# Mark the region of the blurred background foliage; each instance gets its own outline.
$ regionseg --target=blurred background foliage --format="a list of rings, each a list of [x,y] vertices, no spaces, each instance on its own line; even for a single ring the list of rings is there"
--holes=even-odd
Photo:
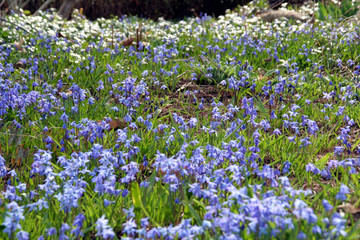
[[[89,19],[94,20],[101,17],[108,18],[113,16],[132,15],[136,15],[140,17],[150,18],[155,20],[162,16],[166,19],[181,19],[187,16],[195,16],[204,13],[213,16],[224,14],[226,9],[232,9],[239,5],[244,5],[251,1],[249,0],[61,0],[7,0],[3,7],[9,7],[11,5],[20,7],[33,13],[40,9],[43,5],[47,3],[47,6],[43,10],[53,7],[59,9],[59,10],[66,5],[74,5],[73,7],[78,9],[82,8],[85,16]]]
[[[32,14],[37,14],[39,10],[44,11],[49,8],[56,8],[63,17],[69,19],[74,8],[82,9],[82,14],[92,21],[98,18],[110,18],[116,16],[120,17],[124,15],[130,16],[135,15],[142,17],[156,20],[160,17],[167,19],[179,20],[185,17],[201,17],[205,13],[213,17],[223,15],[227,9],[234,9],[238,6],[248,4],[251,0],[0,0],[0,8],[3,9],[16,11],[21,8]],[[345,19],[357,14],[360,4],[360,0],[314,0],[319,3],[319,8],[315,15],[318,19],[323,21],[330,18],[337,20]],[[264,8],[260,10],[278,9],[284,3],[289,3],[294,10],[309,0],[253,0]]]

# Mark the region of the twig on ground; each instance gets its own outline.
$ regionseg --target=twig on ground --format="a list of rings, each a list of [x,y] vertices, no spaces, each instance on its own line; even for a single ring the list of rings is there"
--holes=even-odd
[[[25,8],[30,1],[31,0],[29,0],[25,1],[25,2],[21,4],[20,8],[22,9]]]
[[[25,31],[25,32],[29,33],[29,31],[22,27],[16,24],[9,21],[4,18],[0,18],[0,20],[11,24]]]
[[[47,0],[46,2],[42,4],[42,5],[33,15],[33,16],[37,16],[38,15],[40,11],[42,11],[48,7],[53,1],[54,3],[54,0]]]

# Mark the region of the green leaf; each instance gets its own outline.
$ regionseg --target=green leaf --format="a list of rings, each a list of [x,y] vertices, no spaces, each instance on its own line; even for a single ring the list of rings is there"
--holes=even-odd
[[[141,194],[140,190],[139,185],[137,182],[133,182],[131,186],[131,194],[133,203],[135,208],[137,208],[141,209],[144,213],[155,225],[159,227],[161,225],[158,223],[152,218],[151,217],[143,205],[141,198]]]
[[[23,10],[23,14],[27,15],[31,15],[31,11],[29,10]]]
[[[139,186],[137,182],[133,182],[131,186],[131,194],[134,206],[134,207],[139,208],[141,208],[142,204],[140,192],[140,190]]]
[[[264,106],[263,102],[259,100],[256,98],[254,98],[256,104],[259,108],[262,113],[264,113],[265,116],[269,115],[268,114],[268,112],[267,112],[265,107]]]
[[[324,167],[330,158],[333,153],[331,152],[329,153],[328,153],[323,157],[317,161],[315,162],[315,166],[321,169],[324,168]]]
[[[328,12],[325,6],[321,3],[319,3],[319,7],[318,16],[319,20],[322,20],[323,21],[327,19],[329,14],[328,13]]]

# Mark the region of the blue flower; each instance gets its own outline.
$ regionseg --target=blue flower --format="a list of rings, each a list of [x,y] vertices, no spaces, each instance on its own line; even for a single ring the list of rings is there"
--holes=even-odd
[[[124,209],[122,210],[125,212],[127,220],[128,219],[130,219],[135,217],[134,208],[133,206],[128,209],[130,210]]]
[[[56,235],[57,231],[56,228],[52,227],[47,230],[47,235],[50,236]]]
[[[310,163],[308,163],[305,168],[306,168],[306,171],[309,172],[309,171],[313,173],[314,174],[320,174],[321,172],[314,164]]]
[[[283,163],[283,166],[282,173],[285,174],[289,173],[290,168],[292,164],[288,161],[287,161]]]
[[[135,220],[131,219],[127,220],[123,225],[123,230],[122,232],[129,236],[135,236],[136,232],[137,224],[136,226]]]
[[[1,155],[0,153],[0,177],[5,177],[7,174],[7,169],[5,164],[5,160]]]
[[[10,239],[12,235],[17,229],[21,229],[20,220],[24,220],[25,218],[23,214],[23,207],[21,207],[14,201],[6,205],[6,207],[9,211],[6,214],[4,222],[1,224],[5,227],[3,231],[8,234],[8,235]]]
[[[20,231],[16,234],[17,239],[20,240],[28,240],[29,238],[29,233],[25,231],[22,230]]]
[[[148,70],[144,70],[141,75],[144,77],[148,75]]]
[[[334,208],[333,207],[326,199],[323,199],[322,201],[323,207],[324,205],[325,210],[329,212],[330,211]]]
[[[83,234],[81,230],[82,226],[83,228],[83,222],[84,224],[85,216],[81,213],[77,215],[74,220],[73,224],[76,228],[71,230],[71,234],[75,234],[73,235],[78,236],[80,235],[83,236]]]
[[[345,147],[341,146],[335,146],[334,150],[334,154],[337,155],[341,155],[343,151],[343,148]]]
[[[307,237],[305,233],[301,231],[300,231],[297,237],[297,239],[303,240],[308,238]]]
[[[150,218],[142,218],[140,221],[141,226],[142,228],[146,228],[149,224],[149,223],[148,219]]]
[[[105,214],[96,221],[96,236],[99,236],[105,239],[113,239],[115,235],[115,234],[112,228],[108,225],[108,221],[105,217]]]
[[[66,231],[70,230],[70,226],[66,223],[62,223],[61,227],[59,231],[59,240],[66,240],[70,238],[67,236],[66,235]]]
[[[273,134],[277,136],[283,134],[281,132],[277,127],[273,132]]]
[[[347,194],[351,193],[350,192],[350,191],[349,187],[348,187],[342,183],[340,187],[340,189],[338,193],[337,193],[335,197],[336,197],[337,200],[346,201],[347,199],[346,193]]]
[[[331,230],[331,234],[336,237],[340,236],[338,235],[346,236],[347,234],[347,232],[345,230],[346,223],[347,221],[341,217],[339,213],[335,212],[334,213],[332,217],[331,222],[331,224],[336,227]]]

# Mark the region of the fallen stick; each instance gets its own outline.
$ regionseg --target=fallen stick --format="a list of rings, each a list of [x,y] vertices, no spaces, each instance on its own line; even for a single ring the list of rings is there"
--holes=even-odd
[[[261,14],[260,16],[262,20],[268,22],[272,22],[276,19],[279,19],[284,18],[297,20],[301,21],[305,21],[306,20],[304,16],[300,13],[295,11],[285,10],[270,10],[269,12]]]

